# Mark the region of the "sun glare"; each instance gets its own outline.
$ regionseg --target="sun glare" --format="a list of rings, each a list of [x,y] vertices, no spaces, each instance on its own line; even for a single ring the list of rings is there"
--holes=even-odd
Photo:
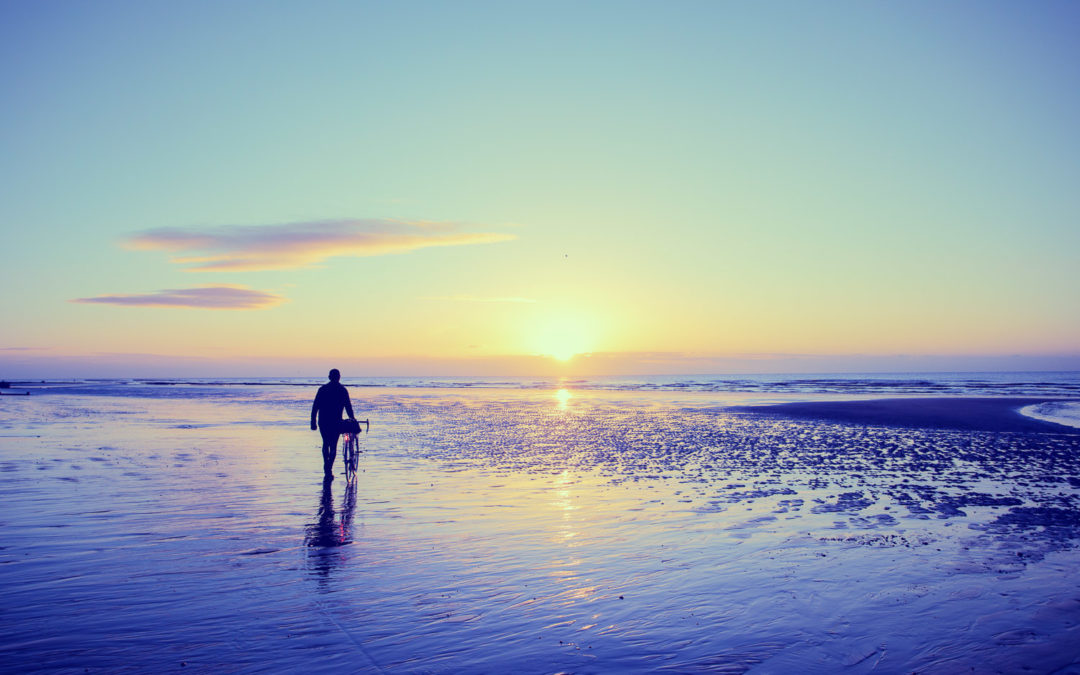
[[[579,353],[576,349],[568,347],[560,349],[550,352],[551,357],[559,361],[568,361]]]
[[[570,400],[573,396],[571,392],[564,388],[560,388],[555,392],[554,397],[560,409],[566,409]]]
[[[564,362],[571,360],[575,356],[592,351],[593,331],[586,320],[566,317],[543,320],[535,328],[532,336],[533,352]]]

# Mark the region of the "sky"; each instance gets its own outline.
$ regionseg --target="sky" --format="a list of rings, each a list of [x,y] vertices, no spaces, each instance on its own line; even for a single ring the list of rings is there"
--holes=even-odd
[[[5,1],[0,2],[0,236],[4,291],[0,300],[0,377],[227,375],[299,375],[343,364],[347,375],[476,375],[1080,369],[1080,5],[1074,2],[309,2]]]

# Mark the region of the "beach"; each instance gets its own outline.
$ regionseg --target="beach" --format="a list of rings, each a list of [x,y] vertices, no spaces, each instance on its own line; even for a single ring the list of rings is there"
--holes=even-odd
[[[498,2],[7,0],[0,9],[0,244],[5,291],[0,294],[0,675],[113,673],[499,675],[1080,673],[1080,2]],[[356,431],[329,462],[344,410]]]
[[[1052,404],[1059,401],[1045,398],[981,397],[977,398],[916,398],[796,402],[759,407],[737,406],[730,409],[800,419],[819,420],[876,426],[982,431],[1080,434],[1080,429],[1024,415],[1019,412],[1026,407]]]
[[[356,485],[322,481],[317,435],[306,427],[313,387],[205,384],[115,386],[84,383],[0,401],[0,588],[3,592],[0,667],[3,671],[456,672],[1069,672],[1080,668],[1080,439],[1076,429],[1014,414],[1019,407],[1063,400],[1061,394],[999,398],[858,396],[760,393],[557,387],[352,387],[357,416],[372,420]]]

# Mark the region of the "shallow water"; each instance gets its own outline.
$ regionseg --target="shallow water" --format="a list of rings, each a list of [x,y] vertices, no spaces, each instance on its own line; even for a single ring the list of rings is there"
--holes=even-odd
[[[241,394],[101,397],[70,393],[5,399],[0,410],[0,669],[115,670],[434,672],[888,672],[1051,671],[1080,668],[1080,507],[1080,440],[1062,435],[926,431],[788,421],[718,411],[716,397],[607,392],[391,390],[363,394],[357,413],[372,420],[357,488],[321,483],[317,434],[307,430],[308,392],[254,387]]]

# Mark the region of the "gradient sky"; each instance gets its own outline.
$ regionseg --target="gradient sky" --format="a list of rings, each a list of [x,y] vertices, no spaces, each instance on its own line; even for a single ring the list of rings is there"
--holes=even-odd
[[[541,2],[45,2],[0,3],[0,220],[4,289],[0,307],[0,375],[299,374],[331,362],[378,374],[602,372],[1080,368],[1080,4],[1073,2]]]

